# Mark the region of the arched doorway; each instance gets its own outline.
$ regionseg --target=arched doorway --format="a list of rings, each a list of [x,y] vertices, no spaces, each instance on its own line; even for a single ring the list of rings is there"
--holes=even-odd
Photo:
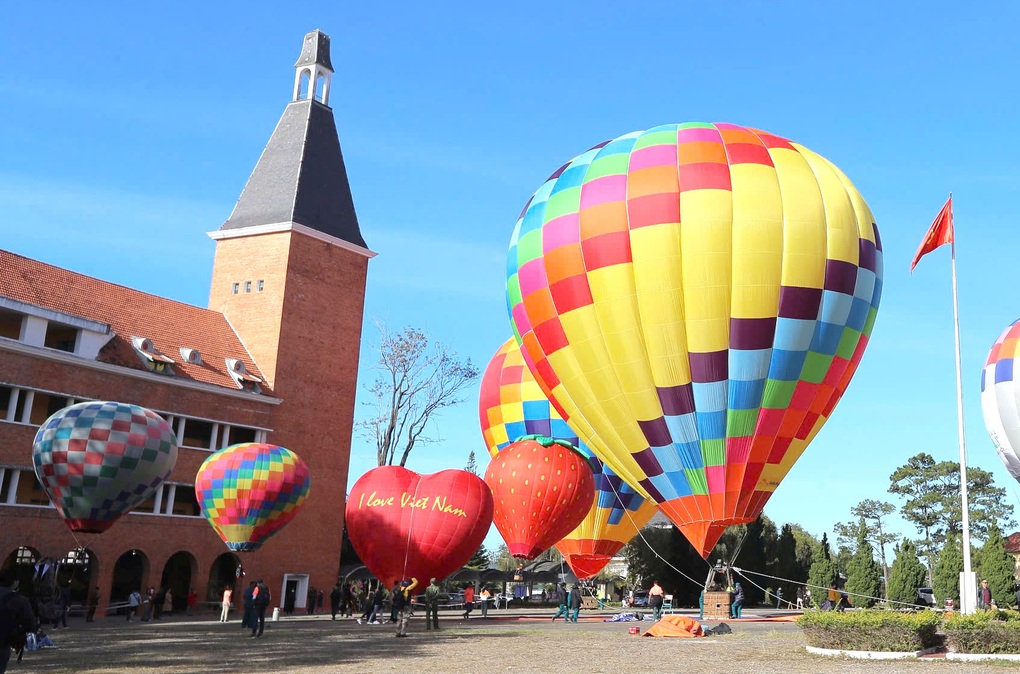
[[[231,552],[226,552],[217,557],[210,570],[206,595],[206,599],[210,601],[220,601],[225,586],[231,588],[236,593],[240,580],[240,576],[243,572],[241,568],[241,562],[238,556]]]
[[[193,580],[197,574],[197,562],[194,556],[186,551],[179,551],[169,558],[164,566],[160,585],[161,589],[169,589],[172,594],[172,603],[174,612],[182,611],[186,608],[188,591],[193,587]]]
[[[40,559],[40,553],[33,548],[22,546],[11,552],[6,558],[2,566],[4,572],[13,571],[16,589],[30,597],[34,594],[32,582],[36,564]]]
[[[119,557],[114,567],[110,596],[110,604],[127,603],[130,594],[135,591],[141,592],[145,589],[143,585],[148,572],[149,560],[141,550],[133,549],[126,552]],[[123,606],[115,611],[119,614],[124,614],[126,610]]]
[[[95,554],[87,548],[78,548],[68,552],[61,561],[57,574],[58,587],[69,589],[69,604],[86,604],[90,586],[96,585],[95,576],[97,567]]]

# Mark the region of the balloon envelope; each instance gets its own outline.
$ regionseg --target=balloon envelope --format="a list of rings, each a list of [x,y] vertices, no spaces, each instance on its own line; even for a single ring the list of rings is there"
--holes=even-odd
[[[506,543],[511,556],[532,560],[579,526],[591,509],[594,493],[594,479],[586,459],[571,447],[558,444],[546,436],[539,441],[525,438],[512,443],[493,457],[485,473],[485,482],[492,492],[494,506],[493,521]]]
[[[507,296],[512,325],[528,366],[586,444],[607,465],[678,524],[701,554],[706,557],[727,525],[752,521],[831,413],[853,375],[869,339],[881,296],[882,247],[868,206],[847,178],[830,162],[802,146],[768,133],[729,124],[685,123],[632,133],[596,146],[562,166],[533,194],[514,228],[508,257]]]
[[[346,506],[346,529],[352,544],[366,567],[389,587],[395,581],[414,577],[427,586],[430,578],[442,579],[463,567],[480,547],[492,523],[493,501],[489,489],[479,477],[466,471],[450,469],[424,476],[399,466],[384,466],[367,471],[352,487]]]
[[[311,483],[309,469],[303,460],[292,451],[275,445],[259,443],[243,443],[224,448],[214,453],[203,462],[196,476],[195,491],[202,513],[232,551],[255,551],[268,539],[279,531],[296,516],[309,492]]]
[[[102,533],[121,516],[151,497],[173,470],[178,452],[177,439],[167,422],[153,411],[134,405],[115,402],[91,401],[76,404],[56,412],[43,423],[35,437],[33,448],[33,465],[38,480],[70,529],[81,533]]]
[[[511,444],[512,440],[531,434],[538,434],[565,441],[575,446],[588,461],[595,481],[595,493],[590,510],[582,523],[555,545],[579,579],[596,575],[623,546],[627,544],[657,511],[655,505],[641,497],[588,450],[550,402],[526,366],[515,339],[511,338],[495,353],[483,375],[479,400],[479,416],[485,443],[491,457]]]
[[[1015,362],[1018,354],[1020,339],[1020,321],[1016,321],[1001,334],[990,351],[981,379],[981,406],[986,427],[1002,462],[1014,479],[1020,480],[1020,458],[1017,453],[1020,446],[1020,379]]]

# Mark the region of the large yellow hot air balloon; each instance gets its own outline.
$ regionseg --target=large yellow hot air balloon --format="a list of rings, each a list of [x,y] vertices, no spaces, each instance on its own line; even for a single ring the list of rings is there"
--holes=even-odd
[[[881,245],[870,209],[852,183],[830,162],[800,145],[768,133],[729,124],[684,123],[632,133],[594,147],[557,170],[530,199],[516,225],[509,250],[507,292],[511,320],[527,364],[589,448],[641,494],[656,502],[705,557],[728,525],[752,521],[833,410],[856,369],[874,324],[881,292]]]
[[[595,494],[591,508],[581,524],[555,545],[579,579],[594,576],[628,543],[656,512],[656,507],[623,482],[584,446],[550,402],[527,368],[514,338],[510,338],[495,354],[484,372],[479,397],[479,414],[484,440],[490,456],[494,457],[520,437],[537,434],[568,442],[579,449],[588,461],[595,479]]]

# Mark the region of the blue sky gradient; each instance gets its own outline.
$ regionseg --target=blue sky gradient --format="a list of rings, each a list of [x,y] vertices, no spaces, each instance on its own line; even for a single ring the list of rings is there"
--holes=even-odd
[[[1001,2],[993,13],[973,3],[582,3],[571,0],[559,3],[307,3],[284,9],[276,3],[216,3],[188,8],[70,4],[49,13],[24,3],[8,6],[0,30],[0,246],[43,261],[201,306],[207,302],[214,243],[204,235],[225,221],[291,94],[294,64],[305,32],[318,27],[332,36],[334,110],[364,238],[379,255],[370,265],[361,380],[372,377],[374,321],[421,326],[483,367],[510,332],[503,293],[505,252],[514,222],[527,198],[556,167],[597,142],[661,123],[718,120],[762,128],[803,144],[834,162],[853,180],[875,213],[885,248],[885,291],[871,345],[845,399],[765,509],[777,522],[797,522],[819,536],[865,498],[886,499],[890,472],[920,450],[945,460],[958,458],[948,249],[940,249],[907,275],[913,252],[950,191],[955,195],[969,463],[992,471],[1016,507],[1018,490],[996,456],[981,419],[978,380],[989,347],[1020,311],[1014,254],[1020,247],[1015,208],[1020,176],[1015,67],[1020,59],[1020,7]],[[408,466],[423,473],[465,464],[469,450],[485,456],[477,420],[475,386],[465,404],[436,420],[440,443],[415,449]],[[372,443],[355,437],[350,482],[375,464]]]

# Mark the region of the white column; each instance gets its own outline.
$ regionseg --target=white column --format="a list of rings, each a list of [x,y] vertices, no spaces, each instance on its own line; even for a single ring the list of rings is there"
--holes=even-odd
[[[214,451],[218,448],[217,441],[218,443],[220,425],[218,422],[214,422],[212,428],[211,436],[207,444],[207,448]]]
[[[222,441],[219,447],[220,448],[226,447],[230,445],[230,434],[231,426],[228,424],[224,424],[223,428],[223,432]]]
[[[35,391],[33,390],[25,390],[25,399],[22,411],[20,422],[26,424],[30,423]]]
[[[19,398],[20,396],[21,390],[17,388],[12,388],[6,412],[5,420],[9,422],[15,421],[15,416]]]
[[[179,427],[176,431],[178,442],[179,444],[183,444],[184,440],[184,436],[186,427],[186,417],[179,417]]]
[[[169,515],[173,513],[176,485],[168,485],[169,489],[168,490],[167,504],[165,509],[164,514]]]
[[[23,471],[16,469],[12,469],[10,482],[8,488],[8,492],[6,502],[8,505],[12,505],[16,503],[17,494],[19,483],[20,473]]]
[[[160,486],[156,491],[154,495],[154,504],[152,510],[153,514],[160,514],[161,509],[162,505],[162,500],[164,489],[164,485],[160,485]]]

